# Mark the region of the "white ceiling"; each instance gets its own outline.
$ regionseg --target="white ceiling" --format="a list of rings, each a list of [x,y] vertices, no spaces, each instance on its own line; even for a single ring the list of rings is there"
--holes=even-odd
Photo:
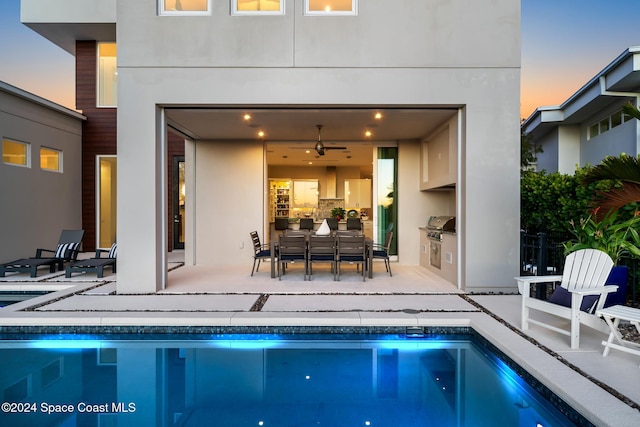
[[[419,139],[427,135],[457,112],[457,108],[408,109],[404,108],[333,108],[329,109],[307,108],[290,109],[246,108],[206,108],[167,108],[167,121],[171,127],[196,140],[239,141],[262,139],[266,142],[268,165],[307,166],[311,160],[314,166],[358,166],[371,167],[372,142]],[[346,147],[346,150],[326,150],[325,156],[318,156],[313,147],[319,138],[317,125],[322,125],[321,138],[325,148],[335,146]],[[367,129],[373,134],[369,137],[364,136]],[[245,114],[252,116],[248,121],[243,118]],[[380,119],[375,118],[376,113],[382,114]],[[265,132],[263,137],[258,136],[259,131]]]

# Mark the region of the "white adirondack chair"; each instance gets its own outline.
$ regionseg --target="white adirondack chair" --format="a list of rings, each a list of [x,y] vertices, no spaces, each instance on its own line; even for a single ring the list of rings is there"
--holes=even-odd
[[[596,307],[592,312],[602,309],[608,293],[617,291],[617,286],[613,285],[604,286],[613,265],[613,260],[604,252],[592,249],[584,249],[569,254],[565,260],[563,275],[539,276],[528,276],[516,277],[519,291],[522,296],[522,303],[521,322],[522,330],[527,330],[530,322],[559,333],[570,336],[572,350],[579,348],[580,323],[608,334],[609,329],[604,321],[596,315],[580,310],[583,297],[589,295],[598,295],[599,297]],[[530,284],[544,282],[560,282],[562,287],[571,293],[571,303],[569,307],[530,297]],[[541,311],[570,321],[570,331],[530,318],[530,309]]]

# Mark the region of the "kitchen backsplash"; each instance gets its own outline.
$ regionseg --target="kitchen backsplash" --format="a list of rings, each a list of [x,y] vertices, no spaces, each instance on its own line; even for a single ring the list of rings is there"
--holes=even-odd
[[[336,207],[344,208],[344,198],[336,199],[338,198],[332,199],[322,198],[318,200],[318,207],[317,218],[322,219],[331,217],[331,210]]]

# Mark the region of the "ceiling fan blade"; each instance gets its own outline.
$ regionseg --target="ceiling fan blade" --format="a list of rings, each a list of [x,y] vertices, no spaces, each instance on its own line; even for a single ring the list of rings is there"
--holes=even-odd
[[[346,147],[324,147],[324,150],[345,150],[348,148]]]

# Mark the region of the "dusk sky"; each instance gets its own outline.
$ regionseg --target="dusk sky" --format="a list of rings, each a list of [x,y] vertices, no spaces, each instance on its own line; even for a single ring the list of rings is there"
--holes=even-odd
[[[559,105],[630,46],[640,45],[640,0],[522,0],[522,24],[521,117],[526,118],[539,106]],[[74,60],[72,56],[29,29],[20,23],[19,0],[0,0],[4,6],[0,15],[0,39],[4,41],[0,46],[0,80],[75,110]]]

